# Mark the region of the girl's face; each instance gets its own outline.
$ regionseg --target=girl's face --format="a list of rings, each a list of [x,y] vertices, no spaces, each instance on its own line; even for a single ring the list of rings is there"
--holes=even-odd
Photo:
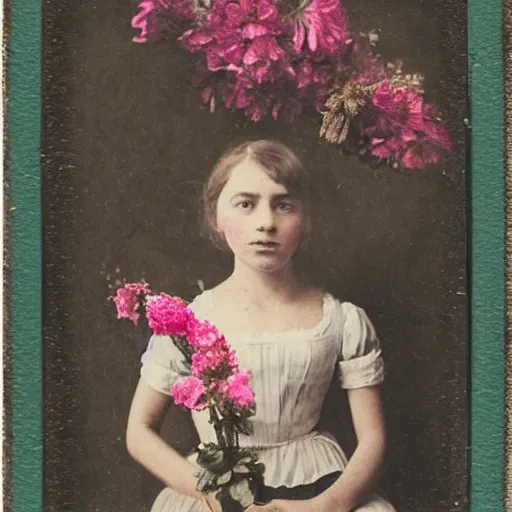
[[[276,272],[286,266],[290,261],[301,241],[304,228],[304,215],[302,202],[290,194],[284,185],[274,182],[260,166],[251,159],[249,157],[232,170],[231,174],[219,197],[217,205],[217,227],[238,260],[257,270],[268,273]]]

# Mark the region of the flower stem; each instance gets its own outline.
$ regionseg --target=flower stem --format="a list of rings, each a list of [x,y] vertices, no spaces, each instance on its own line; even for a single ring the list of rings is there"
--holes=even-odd
[[[222,448],[226,448],[227,445],[225,436],[220,419],[215,406],[211,403],[209,406],[211,420],[216,434],[219,445]]]
[[[305,9],[310,4],[312,0],[301,0],[300,4],[288,15],[290,18],[293,17]]]

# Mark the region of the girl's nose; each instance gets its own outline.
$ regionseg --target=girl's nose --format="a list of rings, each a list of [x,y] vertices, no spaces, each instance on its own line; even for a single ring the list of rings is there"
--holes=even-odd
[[[263,208],[258,212],[257,219],[257,230],[261,232],[272,232],[276,230],[276,225],[274,215],[270,208]]]

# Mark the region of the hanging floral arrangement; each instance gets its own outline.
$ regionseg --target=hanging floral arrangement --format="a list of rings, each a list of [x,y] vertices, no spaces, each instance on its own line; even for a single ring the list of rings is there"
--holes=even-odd
[[[378,33],[353,34],[349,29],[345,12],[340,0],[303,0],[299,5],[290,7],[289,1],[265,0],[139,0],[139,11],[132,20],[132,26],[140,31],[133,41],[140,43],[158,40],[168,36],[176,37],[184,48],[197,55],[199,61],[191,84],[202,89],[202,100],[213,111],[220,106],[232,110],[242,110],[250,120],[256,122],[268,117],[292,121],[304,111],[316,111],[321,117],[319,136],[329,142],[341,145],[346,152],[354,153],[373,164],[387,163],[392,166],[416,169],[439,162],[441,150],[451,150],[452,142],[435,106],[424,101],[423,75],[404,73],[401,62],[384,63],[375,52]]]

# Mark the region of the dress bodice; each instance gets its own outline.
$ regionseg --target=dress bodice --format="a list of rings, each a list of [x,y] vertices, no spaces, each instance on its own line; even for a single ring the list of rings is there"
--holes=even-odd
[[[240,444],[260,450],[260,459],[266,466],[265,481],[273,485],[298,485],[312,481],[345,465],[346,457],[334,439],[326,434],[315,431],[327,391],[337,368],[341,387],[347,389],[374,385],[382,382],[384,369],[379,342],[371,323],[363,310],[347,302],[341,303],[329,294],[325,294],[323,304],[323,316],[319,323],[311,329],[235,334],[223,333],[237,355],[241,369],[251,372],[251,386],[256,398],[256,415],[251,418],[255,432],[250,436],[240,436]],[[154,389],[167,394],[178,379],[190,373],[182,355],[169,337],[153,336],[142,359],[142,378]],[[192,417],[202,442],[215,441],[214,431],[208,420],[208,411],[192,411]],[[212,298],[205,291],[189,305],[199,319],[207,320]]]

